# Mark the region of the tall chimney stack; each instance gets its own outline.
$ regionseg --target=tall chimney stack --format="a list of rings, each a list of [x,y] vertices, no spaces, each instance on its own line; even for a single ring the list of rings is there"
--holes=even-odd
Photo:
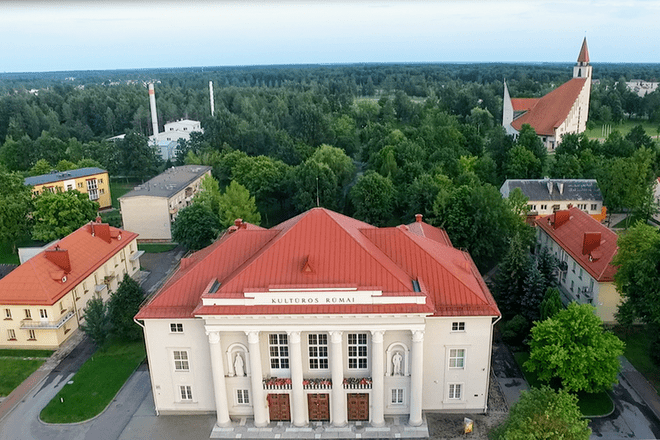
[[[155,94],[154,87],[153,83],[149,83],[148,90],[150,101],[150,107],[152,119],[153,134],[154,136],[158,134],[158,127],[156,107]]]
[[[213,86],[213,82],[211,81],[209,81],[209,86],[210,100],[211,116],[214,117],[214,99]]]

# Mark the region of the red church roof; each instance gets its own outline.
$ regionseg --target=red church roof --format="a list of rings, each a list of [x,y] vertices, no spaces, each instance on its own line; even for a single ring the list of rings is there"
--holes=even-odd
[[[535,220],[535,224],[546,232],[556,242],[595,279],[600,282],[612,282],[617,269],[610,264],[617,251],[617,234],[601,224],[589,215],[577,208],[571,208],[568,210],[558,211],[554,214]]]
[[[0,280],[0,304],[29,305],[53,305],[78,284],[133,240],[138,234],[116,228],[100,223],[89,223],[75,231],[24,263]]]
[[[580,52],[578,57],[577,62],[582,63],[589,63],[589,54],[588,50],[586,37],[585,37],[582,44]]]
[[[138,313],[137,319],[174,318],[214,315],[329,314],[401,314],[410,313],[449,316],[499,316],[499,310],[469,255],[452,247],[445,232],[421,221],[421,216],[411,225],[392,228],[379,228],[323,208],[315,208],[267,230],[263,229],[237,228],[207,248],[194,254]],[[412,301],[402,304],[377,303],[367,304],[246,305],[241,303],[247,292],[267,292],[271,289],[332,289],[349,288],[355,291],[382,291],[382,297],[426,297],[426,302]],[[217,305],[209,305],[215,300]]]
[[[568,115],[573,105],[585,84],[586,78],[573,78],[541,98],[538,98],[535,104],[528,109],[526,113],[517,118],[511,123],[512,127],[519,131],[525,123],[532,126],[538,135],[555,135],[555,129],[561,125]],[[515,110],[526,110],[523,108],[516,109],[516,105],[522,106],[522,99],[511,100]],[[531,100],[524,105],[533,104]]]

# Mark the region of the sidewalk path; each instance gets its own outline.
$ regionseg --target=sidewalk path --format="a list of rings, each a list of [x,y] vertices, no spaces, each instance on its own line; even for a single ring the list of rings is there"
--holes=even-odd
[[[646,404],[660,422],[660,397],[655,389],[641,373],[634,368],[634,367],[625,357],[621,356],[620,358],[622,367],[621,375],[630,385]]]

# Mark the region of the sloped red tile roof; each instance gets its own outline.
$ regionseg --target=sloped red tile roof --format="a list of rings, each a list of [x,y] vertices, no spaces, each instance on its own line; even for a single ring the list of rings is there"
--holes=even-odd
[[[214,315],[328,314],[412,313],[465,316],[500,316],[499,310],[470,257],[452,246],[445,232],[421,221],[394,228],[379,228],[323,208],[314,208],[268,230],[241,228],[227,234],[211,246],[194,254],[138,313],[136,319],[175,318]],[[426,304],[365,304],[272,306],[258,305],[202,305],[202,299],[207,301],[245,298],[245,292],[262,292],[277,288],[328,288],[351,287],[361,290],[382,290],[382,297],[426,297]],[[413,287],[413,280],[418,281],[420,288]],[[219,284],[209,289],[216,279]]]
[[[511,100],[512,106],[514,111],[527,111],[534,107],[538,102],[542,98],[512,98]]]
[[[512,127],[519,131],[525,123],[532,126],[538,135],[555,135],[554,130],[561,125],[568,115],[575,101],[585,85],[587,78],[574,78],[537,100],[536,104],[523,114],[517,118],[511,123]]]
[[[589,215],[577,208],[569,208],[568,213],[568,220],[556,228],[553,224],[558,213],[567,212],[561,211],[535,220],[535,224],[546,232],[556,242],[594,278],[600,282],[612,282],[617,269],[610,264],[617,251],[617,234],[601,224]],[[595,233],[601,233],[600,245],[590,253],[583,254],[583,246],[586,233]],[[599,259],[591,261],[590,255],[595,256]]]
[[[590,59],[589,58],[589,54],[588,50],[586,37],[585,37],[582,44],[580,52],[578,57],[577,62],[589,63]]]
[[[92,223],[85,225],[52,245],[46,250],[33,257],[21,265],[5,277],[0,280],[0,304],[15,305],[53,305],[78,284],[123,248],[127,246],[138,234],[105,225],[93,224],[97,227],[109,228],[109,236],[101,234],[92,235]],[[70,271],[65,270],[46,255],[49,250],[53,250],[57,247],[62,251],[67,250],[69,259]],[[63,276],[66,276],[66,282],[61,281]]]

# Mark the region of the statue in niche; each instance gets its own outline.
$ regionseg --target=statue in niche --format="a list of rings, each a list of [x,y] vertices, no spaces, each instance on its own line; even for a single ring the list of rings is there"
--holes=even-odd
[[[403,358],[400,352],[396,351],[398,352],[395,352],[392,358],[393,368],[393,375],[396,376],[401,376],[402,374],[402,364]]]
[[[237,353],[235,357],[234,366],[234,368],[236,376],[240,376],[241,377],[245,376],[244,366],[244,362],[242,357],[240,353]]]

